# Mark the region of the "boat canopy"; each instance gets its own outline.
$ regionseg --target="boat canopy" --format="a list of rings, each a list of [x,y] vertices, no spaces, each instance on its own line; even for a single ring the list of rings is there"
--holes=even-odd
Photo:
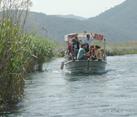
[[[87,35],[91,38],[95,40],[104,41],[105,39],[104,40],[104,35],[95,33],[88,33],[82,32],[84,33],[71,33],[64,36],[66,37],[64,37],[66,42],[71,41],[76,38],[81,39],[83,39],[87,37]]]

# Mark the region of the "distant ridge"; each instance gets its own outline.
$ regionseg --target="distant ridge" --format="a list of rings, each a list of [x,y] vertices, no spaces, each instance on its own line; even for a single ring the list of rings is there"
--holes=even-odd
[[[64,35],[68,33],[75,32],[82,32],[86,30],[87,31],[94,32],[103,33],[109,41],[118,42],[122,41],[137,40],[137,11],[137,0],[127,0],[121,4],[116,6],[117,7],[112,8],[105,12],[93,18],[85,19],[80,20],[81,17],[72,15],[67,15],[63,16],[59,15],[48,15],[41,13],[30,12],[27,22],[25,27],[26,31],[30,32],[34,32],[36,34],[43,36],[48,36],[52,38],[61,42],[63,42]]]
[[[57,16],[65,18],[68,18],[80,20],[84,20],[88,19],[80,16],[78,16],[71,14],[69,15],[57,15]]]

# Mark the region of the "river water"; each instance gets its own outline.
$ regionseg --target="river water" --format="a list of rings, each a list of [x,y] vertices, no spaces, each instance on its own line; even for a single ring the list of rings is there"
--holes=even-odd
[[[116,56],[107,58],[107,73],[100,75],[76,75],[66,74],[60,70],[60,64],[63,59],[56,59],[43,66],[48,70],[41,73],[35,73],[29,76],[29,77],[26,81],[24,96],[24,98],[22,102],[18,104],[16,109],[10,113],[5,115],[11,117],[137,117],[137,55],[128,55],[124,56]]]

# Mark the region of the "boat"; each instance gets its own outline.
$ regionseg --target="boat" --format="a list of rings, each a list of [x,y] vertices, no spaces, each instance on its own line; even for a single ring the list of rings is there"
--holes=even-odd
[[[106,46],[106,40],[102,34],[92,33],[83,32],[81,33],[72,33],[65,35],[65,40],[67,47],[65,54],[65,60],[62,65],[62,69],[63,67],[64,66],[66,70],[72,73],[79,73],[96,74],[101,74],[106,72],[106,66],[107,62],[106,55],[105,44]],[[94,48],[97,47],[101,48],[97,50],[96,51],[103,50],[102,52],[104,53],[102,53],[100,52],[102,56],[98,58],[97,56],[93,60],[93,53],[89,58],[89,56],[85,59],[80,60],[76,57],[74,56],[74,52],[68,52],[70,48],[74,51],[72,48],[73,40],[77,38],[78,42],[82,45],[82,43],[81,42],[87,38],[87,35],[91,41],[91,44],[87,46],[90,48],[90,47]],[[71,46],[71,47],[68,46],[72,45]],[[85,54],[89,53],[88,51],[87,53]],[[89,51],[91,50],[87,50]],[[94,52],[95,54],[95,50]]]

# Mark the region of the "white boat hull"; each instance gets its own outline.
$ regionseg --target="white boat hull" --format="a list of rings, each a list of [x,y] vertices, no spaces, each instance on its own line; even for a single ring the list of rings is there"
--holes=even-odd
[[[97,61],[83,60],[77,60],[73,61],[75,60],[72,60],[65,62],[65,68],[72,73],[81,73],[96,74],[104,73],[107,71],[105,69],[106,65],[106,61]]]

